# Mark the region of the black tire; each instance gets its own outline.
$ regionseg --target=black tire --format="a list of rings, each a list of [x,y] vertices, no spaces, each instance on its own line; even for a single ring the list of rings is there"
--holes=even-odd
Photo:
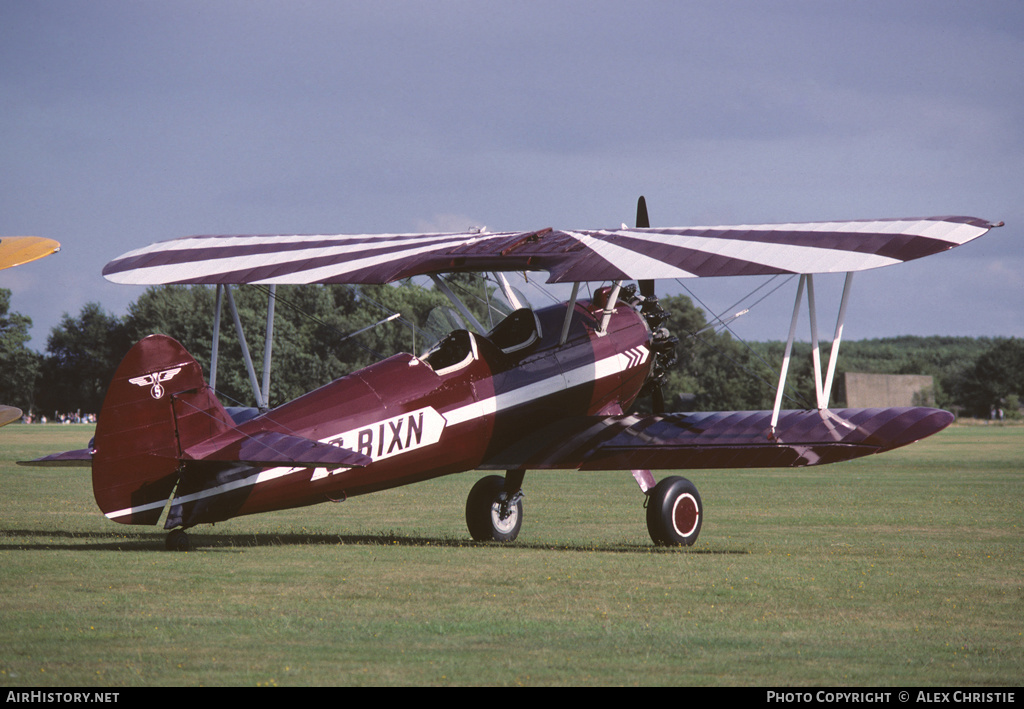
[[[183,529],[175,529],[168,534],[165,540],[165,548],[169,551],[191,551],[191,541],[188,534]]]
[[[663,546],[689,546],[695,543],[700,532],[703,518],[703,506],[699,493],[691,481],[677,476],[670,476],[660,481],[650,492],[647,507],[647,522],[649,534],[656,545]]]
[[[505,481],[501,476],[494,475],[482,478],[472,488],[467,499],[466,510],[466,522],[472,538],[477,541],[493,541],[506,542],[515,540],[521,528],[523,519],[523,507],[520,495],[514,501],[505,506],[507,510],[503,517],[502,504],[506,498]]]

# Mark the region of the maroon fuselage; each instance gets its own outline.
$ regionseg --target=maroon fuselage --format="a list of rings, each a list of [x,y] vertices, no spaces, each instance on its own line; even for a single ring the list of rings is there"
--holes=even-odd
[[[194,462],[185,466],[167,526],[189,526],[244,515],[341,499],[471,469],[542,427],[566,416],[619,413],[633,402],[648,377],[652,363],[650,330],[640,313],[622,302],[611,316],[605,332],[599,332],[601,311],[589,302],[577,302],[565,343],[560,343],[566,303],[527,314],[536,316],[536,340],[501,342],[508,337],[495,330],[490,337],[458,331],[450,336],[461,349],[444,362],[439,355],[420,358],[401,353],[337,380],[237,427],[242,436],[270,430],[327,442],[365,454],[374,461],[367,466],[333,470],[308,468],[259,469],[242,464]]]

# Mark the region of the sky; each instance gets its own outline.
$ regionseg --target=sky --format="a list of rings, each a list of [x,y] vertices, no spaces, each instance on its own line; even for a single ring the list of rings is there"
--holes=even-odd
[[[39,235],[62,242],[60,254],[0,273],[0,287],[12,290],[12,309],[33,319],[31,348],[44,352],[50,329],[91,301],[120,316],[145,289],[108,283],[100,273],[107,261],[149,243],[198,233],[372,233],[455,230],[595,229],[633,223],[637,196],[645,194],[653,227],[964,215],[1007,223],[973,243],[919,261],[857,274],[843,336],[850,339],[921,335],[1024,336],[1024,4],[1017,0],[708,1],[508,0],[355,1],[269,0],[0,0],[0,235]],[[794,279],[732,324],[735,336],[751,340],[786,339],[796,286]],[[709,312],[726,314],[763,280],[691,279],[684,284]],[[819,333],[831,338],[842,277],[818,278]],[[659,282],[659,294],[684,293],[677,282]]]

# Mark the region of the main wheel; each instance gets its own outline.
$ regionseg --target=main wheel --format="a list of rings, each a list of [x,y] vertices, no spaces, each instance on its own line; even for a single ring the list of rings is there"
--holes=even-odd
[[[477,541],[512,541],[516,539],[522,525],[523,515],[522,495],[518,493],[511,495],[505,491],[505,478],[495,475],[482,478],[472,488],[467,499],[466,510],[466,522],[472,538]]]
[[[649,534],[656,545],[663,546],[690,546],[696,541],[702,525],[703,507],[699,493],[691,481],[677,476],[670,476],[660,481],[650,492],[647,507],[647,522]]]

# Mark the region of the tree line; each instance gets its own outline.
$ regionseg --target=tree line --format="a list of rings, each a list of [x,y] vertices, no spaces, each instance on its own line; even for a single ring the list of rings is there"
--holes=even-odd
[[[49,334],[43,354],[28,349],[30,319],[11,310],[11,291],[0,288],[0,403],[49,417],[62,413],[98,413],[107,386],[122,357],[135,342],[152,333],[164,333],[180,341],[208,373],[211,357],[215,289],[201,286],[162,286],[149,288],[120,317],[107,312],[97,303],[87,303],[77,315],[66,314]],[[276,291],[270,405],[278,405],[401,350],[420,354],[457,322],[446,297],[433,289],[408,282],[385,286],[279,286]],[[1015,338],[902,337],[843,342],[831,405],[846,405],[841,373],[848,371],[893,374],[926,374],[934,377],[936,404],[962,415],[987,417],[994,406],[1003,409],[1009,417],[1019,416],[1020,397],[1024,394],[1024,340]],[[684,295],[661,298],[662,305],[670,314],[664,326],[679,339],[676,362],[667,375],[663,389],[670,409],[678,410],[747,410],[772,408],[784,342],[745,343],[709,325],[703,311]],[[238,338],[226,306],[222,310],[217,391],[227,405],[253,405],[253,397]],[[268,288],[252,286],[231,289],[257,373],[261,371]],[[813,407],[815,401],[810,344],[795,342],[785,408]],[[491,290],[469,276],[454,279],[482,323],[492,321]],[[397,312],[400,317],[380,323]]]

